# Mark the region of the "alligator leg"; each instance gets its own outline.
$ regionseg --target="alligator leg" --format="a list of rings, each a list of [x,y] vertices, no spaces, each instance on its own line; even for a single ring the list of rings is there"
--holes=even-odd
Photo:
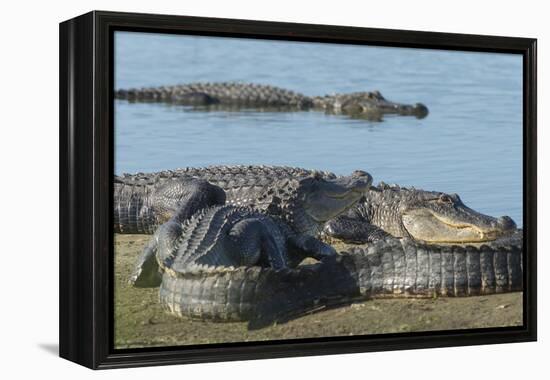
[[[237,262],[242,266],[251,266],[255,265],[268,266],[276,269],[283,268],[288,266],[285,244],[285,238],[270,226],[266,226],[266,221],[253,218],[245,219],[235,224],[231,230],[228,236],[233,243],[233,253]]]
[[[158,241],[156,236],[150,240],[144,249],[139,259],[135,269],[128,282],[135,287],[156,287],[161,285],[162,277],[156,256]]]
[[[368,221],[361,219],[354,218],[344,215],[333,219],[326,223],[323,232],[323,236],[334,239],[340,240],[347,243],[356,244],[363,244],[380,240],[390,236],[392,236],[377,226],[371,225]]]
[[[288,239],[288,248],[291,253],[291,266],[297,266],[305,257],[311,257],[318,260],[322,260],[324,258],[334,256],[337,254],[336,250],[331,246],[312,236],[306,235],[291,235]]]
[[[162,275],[159,264],[159,260],[163,265],[167,265],[172,258],[171,256],[159,257],[158,252],[169,253],[173,252],[176,248],[178,240],[182,230],[181,223],[179,223],[175,217],[158,227],[153,236],[145,247],[129,280],[129,283],[136,287],[155,287],[159,286],[162,280]]]

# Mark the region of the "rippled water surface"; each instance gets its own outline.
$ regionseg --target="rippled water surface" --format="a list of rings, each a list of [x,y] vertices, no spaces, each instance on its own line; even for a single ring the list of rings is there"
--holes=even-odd
[[[370,172],[376,180],[428,189],[458,193],[467,205],[491,215],[509,215],[522,225],[522,61],[519,55],[322,44],[117,32],[115,38],[115,88],[167,85],[200,81],[240,81],[275,85],[313,96],[338,92],[379,90],[389,100],[406,103],[423,102],[431,111],[427,118],[418,120],[413,117],[386,117],[383,122],[371,122],[316,112],[280,112],[231,111],[200,112],[188,107],[115,101],[115,173],[153,171],[179,167],[218,164],[268,164],[297,166],[327,170],[343,175],[359,168]]]

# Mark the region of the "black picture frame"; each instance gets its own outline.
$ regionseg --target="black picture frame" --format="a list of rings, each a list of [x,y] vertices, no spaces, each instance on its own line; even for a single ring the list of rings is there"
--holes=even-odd
[[[60,356],[93,369],[316,355],[453,346],[535,341],[537,336],[536,267],[537,238],[536,81],[536,39],[394,30],[226,19],[94,11],[60,23],[60,299]],[[523,58],[523,161],[524,289],[523,296],[524,318],[523,326],[435,332],[426,332],[280,341],[124,350],[113,350],[113,258],[112,208],[113,164],[113,32],[118,30],[313,42],[317,42],[521,54]]]

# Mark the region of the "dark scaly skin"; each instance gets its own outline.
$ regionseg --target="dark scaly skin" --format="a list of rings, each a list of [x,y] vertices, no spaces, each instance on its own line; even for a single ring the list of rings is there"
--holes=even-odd
[[[358,171],[347,177],[337,177],[330,173],[307,171],[302,169],[271,167],[254,167],[238,166],[236,167],[214,167],[199,169],[183,169],[158,173],[129,175],[115,178],[114,207],[114,231],[120,233],[153,233],[158,226],[168,220],[178,205],[179,193],[185,181],[195,176],[222,188],[226,192],[227,203],[238,206],[249,206],[283,219],[299,232],[315,236],[319,235],[325,221],[353,206],[363,196],[373,178],[365,172]],[[317,215],[319,211],[328,212],[328,215]]]
[[[150,272],[156,272],[155,256],[161,268],[174,268],[173,264],[164,262],[172,255],[194,262],[196,254],[204,251],[201,247],[220,247],[211,254],[216,261],[211,263],[225,266],[254,264],[258,261],[227,261],[227,255],[241,258],[247,256],[246,251],[259,252],[259,248],[266,249],[265,244],[277,246],[269,251],[282,252],[283,243],[303,255],[293,254],[291,258],[282,260],[276,267],[295,265],[308,255],[316,258],[335,253],[334,249],[316,238],[325,222],[352,207],[364,194],[372,182],[372,177],[365,172],[358,172],[350,176],[328,180],[316,175],[300,178],[283,179],[264,187],[258,185],[253,188],[257,197],[254,208],[245,208],[246,212],[230,203],[222,209],[210,210],[207,216],[195,211],[204,209],[211,204],[203,200],[214,198],[208,193],[227,195],[222,189],[202,179],[178,177],[154,184],[145,201],[140,202],[147,205],[143,209],[154,216],[147,219],[160,220],[164,210],[170,210],[171,218],[159,227],[138,261],[136,270],[130,281],[136,284],[146,286],[158,283],[158,276]],[[224,232],[215,232],[229,222],[239,224],[243,229],[238,235],[243,236],[242,243],[233,244],[225,239],[225,234],[236,230],[236,225],[230,224]],[[245,245],[249,236],[259,237],[260,241],[256,240],[250,245]],[[129,199],[139,199],[139,193],[128,191],[134,196]],[[144,225],[138,214],[135,225]],[[182,242],[193,241],[192,244],[181,246]],[[192,231],[192,236],[184,235],[188,229]],[[142,185],[131,183],[133,189]],[[198,188],[195,183],[200,183],[202,187]],[[245,198],[250,195],[243,191]],[[212,230],[214,235],[205,233]],[[141,186],[149,189],[148,184]],[[273,239],[279,242],[271,244]],[[272,253],[266,256],[273,258]]]
[[[337,177],[334,173],[326,171],[311,170],[297,167],[264,165],[215,165],[204,167],[190,167],[147,173],[142,172],[133,174],[126,173],[121,176],[115,176],[117,183],[132,184],[140,185],[147,184],[154,184],[169,179],[175,179],[183,177],[197,177],[208,181],[224,188],[232,187],[231,183],[238,181],[236,186],[240,186],[242,180],[251,185],[258,182],[264,183],[268,181],[274,181],[282,179],[307,177],[313,174],[317,174],[327,179],[333,179]]]
[[[312,257],[318,259],[336,254],[333,248],[309,236],[305,236],[295,232],[281,220],[248,207],[240,207],[225,205],[203,208],[187,219],[183,213],[178,213],[167,222],[158,228],[153,238],[146,248],[130,281],[134,285],[140,287],[158,286],[158,276],[150,272],[167,273],[172,276],[187,276],[196,277],[214,270],[227,270],[231,268],[257,266],[279,269],[297,265],[304,257]],[[154,257],[157,264],[149,260]],[[147,262],[147,268],[142,267]]]
[[[200,179],[191,179],[174,181],[180,194],[177,209],[169,220],[159,227],[139,258],[134,272],[130,278],[130,283],[138,287],[158,286],[161,280],[160,273],[166,271],[173,271],[181,273],[194,273],[203,271],[205,268],[260,265],[281,268],[297,264],[308,256],[319,259],[327,255],[336,254],[333,248],[311,236],[294,231],[281,218],[271,217],[266,213],[247,207],[238,207],[225,204],[225,193],[218,187]],[[287,251],[292,252],[292,257],[288,258]]]
[[[506,216],[496,218],[482,214],[466,206],[457,194],[453,194],[387,185],[382,183],[378,186],[369,188],[364,200],[346,214],[327,223],[323,232],[325,236],[330,239],[359,244],[377,240],[389,235],[396,237],[406,237],[429,243],[475,243],[494,240],[516,229],[516,225],[512,219]]]
[[[346,299],[359,298],[360,294],[356,285],[346,268],[330,263],[323,263],[295,268],[286,268],[276,269],[257,266],[250,267],[218,268],[192,276],[192,275],[165,272],[160,290],[160,301],[163,308],[168,312],[177,316],[220,322],[239,321],[249,321],[249,327],[258,328],[276,322],[282,322],[319,307],[324,307],[327,302],[340,304]]]
[[[115,98],[127,100],[133,102],[159,102],[184,105],[206,107],[210,109],[231,109],[254,108],[262,110],[294,111],[305,110],[322,110],[330,114],[341,114],[380,122],[384,114],[408,115],[423,118],[427,116],[428,110],[426,106],[420,103],[410,105],[397,103],[386,100],[378,91],[370,92],[360,92],[311,97],[295,92],[272,86],[243,83],[190,83],[192,84],[134,89],[121,89],[115,92]]]
[[[220,188],[214,185],[217,190],[213,192],[210,191],[210,183],[205,180],[189,176],[182,176],[169,181],[164,181],[151,184],[127,183],[121,183],[115,179],[114,194],[114,233],[138,233],[152,234],[158,226],[169,219],[179,208],[182,203],[189,202],[192,195],[203,190],[205,195],[226,200],[225,192]]]
[[[225,166],[221,165],[202,168],[187,168],[149,173],[126,174],[122,176],[115,176],[114,193],[114,232],[119,233],[139,233],[152,234],[158,226],[168,220],[176,205],[167,196],[175,196],[178,192],[178,185],[166,185],[167,181],[184,181],[189,178],[200,178],[220,187],[226,192],[228,203],[236,205],[243,205],[242,199],[256,200],[271,188],[283,184],[285,180],[308,177],[316,173],[326,179],[335,179],[336,175],[326,172],[316,172],[300,168],[265,166]]]
[[[226,200],[225,193],[222,189],[203,180],[194,178],[187,178],[189,179],[174,181],[169,189],[178,192],[177,203],[171,200],[174,204],[175,210],[171,217],[171,220],[185,221],[190,219],[194,215],[209,207],[224,205]],[[135,270],[131,277],[130,282],[136,286],[140,287],[147,286],[156,286],[160,285],[161,279],[156,253],[158,241],[158,230],[157,234],[151,239],[138,259]],[[174,225],[168,223],[164,231],[169,230]],[[171,242],[166,240],[162,241],[169,244]],[[164,235],[169,240],[170,236]]]
[[[187,184],[185,200],[170,221],[160,227],[139,261],[137,270],[131,281],[137,286],[160,286],[160,300],[164,308],[175,315],[220,321],[248,320],[251,327],[261,327],[275,321],[284,321],[307,312],[361,299],[383,297],[417,297],[478,295],[521,290],[522,282],[521,252],[522,248],[522,232],[518,231],[487,245],[478,246],[434,245],[421,244],[408,239],[384,239],[365,248],[355,248],[338,256],[318,244],[307,244],[280,220],[252,209],[227,205],[204,208],[205,204],[220,203],[217,187],[200,180],[194,180]],[[304,256],[316,257],[321,262],[315,265],[295,267]]]
[[[516,233],[516,237],[477,247],[470,245],[428,245],[415,242],[410,239],[384,239],[364,248],[356,248],[336,256],[326,256],[318,264],[289,268],[275,269],[256,266],[250,267],[214,268],[193,275],[171,272],[164,273],[160,293],[160,300],[164,308],[175,315],[218,321],[249,321],[251,327],[261,327],[274,322],[282,322],[308,312],[370,298],[423,297],[445,296],[450,297],[470,296],[522,291],[522,231]]]
[[[348,254],[352,258],[359,281],[362,295],[369,298],[402,297],[469,296],[521,291],[523,282],[522,261],[522,232],[518,231],[513,239],[498,240],[490,244],[472,245],[450,245],[422,244],[409,239],[386,239],[372,244],[366,248],[352,248]]]
[[[178,212],[166,223],[160,226],[138,261],[136,269],[129,282],[138,287],[151,287],[160,286],[160,299],[164,306],[173,313],[180,313],[187,308],[188,312],[210,317],[208,311],[199,305],[207,305],[207,300],[220,294],[225,298],[228,304],[213,304],[212,308],[221,314],[212,314],[211,318],[232,318],[232,307],[238,307],[240,315],[251,316],[247,296],[251,293],[249,272],[245,273],[245,278],[241,279],[233,274],[236,268],[261,268],[258,273],[263,279],[263,270],[274,271],[278,277],[280,273],[294,273],[287,268],[296,265],[306,257],[312,257],[319,260],[336,255],[334,249],[312,237],[296,233],[283,220],[247,207],[239,207],[228,205],[202,208],[189,217],[189,207],[184,203]],[[292,278],[285,277],[284,281],[285,289],[293,284],[288,282]],[[234,288],[239,282],[242,287]],[[270,297],[266,292],[263,297]],[[236,306],[232,301],[239,302]]]
[[[409,237],[422,241],[432,239],[436,242],[463,243],[494,239],[514,229],[516,224],[508,217],[495,218],[477,212],[465,206],[456,194],[450,194],[381,184],[377,187],[372,187],[366,192],[365,201],[360,202],[345,215],[329,222],[322,232],[327,240],[340,240],[350,243],[363,243],[376,240],[388,235],[399,237]],[[122,207],[126,215],[132,211],[135,216],[130,220],[137,226],[147,225],[151,209],[147,202],[140,200],[143,193],[144,200],[154,188],[167,181],[190,176],[201,178],[224,189],[230,204],[256,206],[261,196],[287,180],[303,178],[314,174],[328,180],[338,178],[331,172],[319,172],[298,168],[270,166],[214,166],[205,168],[189,168],[153,173],[141,173],[117,177],[115,185],[115,212]],[[414,221],[420,231],[406,230],[402,216],[408,213],[409,222]],[[470,230],[462,228],[465,224],[469,224],[482,233],[465,234]],[[122,228],[115,225],[115,231],[127,231],[130,227]],[[143,207],[128,207],[129,204],[139,204]],[[152,233],[155,227],[140,233]],[[135,203],[128,203],[127,198],[134,199]],[[441,219],[429,217],[436,213]],[[448,203],[439,201],[448,198]],[[133,198],[127,194],[136,194]]]

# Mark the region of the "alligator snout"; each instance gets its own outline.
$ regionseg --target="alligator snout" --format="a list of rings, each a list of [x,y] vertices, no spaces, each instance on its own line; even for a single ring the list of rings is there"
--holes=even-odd
[[[355,170],[352,174],[353,177],[366,177],[364,176],[370,177],[370,174],[362,170]]]
[[[428,114],[429,113],[428,109],[424,104],[420,103],[416,103],[413,107],[415,117],[419,119],[425,118]]]
[[[361,170],[357,170],[352,173],[350,181],[350,187],[357,191],[366,192],[371,185],[373,180],[372,176],[368,173]]]
[[[511,217],[507,216],[502,216],[497,219],[496,224],[497,228],[502,229],[500,230],[506,231],[515,230],[517,227],[516,223],[515,223]]]
[[[429,113],[428,109],[424,104],[420,103],[415,103],[414,105],[410,105],[396,104],[393,105],[394,112],[401,115],[409,115],[414,116],[419,119],[425,118]]]

